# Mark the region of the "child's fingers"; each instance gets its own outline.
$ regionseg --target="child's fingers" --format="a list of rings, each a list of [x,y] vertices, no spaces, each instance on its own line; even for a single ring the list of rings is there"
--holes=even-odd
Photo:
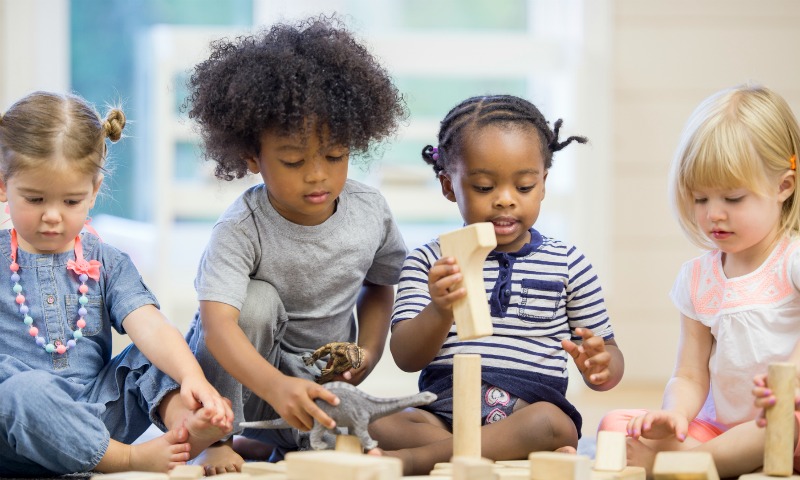
[[[335,427],[335,421],[322,410],[313,400],[317,398],[321,399],[334,406],[339,404],[340,400],[335,394],[321,386],[315,386],[309,393],[309,402],[305,404],[304,410],[321,424],[327,428],[331,429]]]

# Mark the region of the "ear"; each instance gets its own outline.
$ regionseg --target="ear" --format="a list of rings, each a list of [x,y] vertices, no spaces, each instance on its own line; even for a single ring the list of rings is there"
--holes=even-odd
[[[786,200],[795,192],[796,186],[796,170],[790,170],[783,174],[780,180],[778,198],[782,203]]]
[[[100,173],[97,179],[94,184],[89,209],[93,208],[95,204],[96,200],[98,194],[103,181],[104,177],[102,173]]]
[[[542,179],[542,191],[541,195],[542,201],[545,197],[546,189],[546,182],[549,172],[550,171],[545,171],[545,172]]]
[[[6,183],[4,179],[0,179],[0,202],[6,202],[8,201],[7,188]]]
[[[254,174],[260,173],[260,166],[259,159],[255,157],[251,156],[244,156],[245,161],[246,159],[248,171]]]
[[[437,175],[440,182],[443,196],[452,202],[456,202],[456,199],[451,179],[445,172],[441,172]]]

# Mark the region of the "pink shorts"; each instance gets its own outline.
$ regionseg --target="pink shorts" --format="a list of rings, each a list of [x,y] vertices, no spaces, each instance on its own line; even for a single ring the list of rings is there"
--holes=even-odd
[[[603,417],[598,428],[599,431],[616,431],[626,433],[628,422],[633,418],[647,413],[646,409],[622,409],[611,411]],[[689,424],[688,435],[703,444],[725,432],[717,426],[709,422],[703,420],[695,419]],[[800,473],[800,443],[799,441],[794,453],[794,470]],[[796,421],[800,426],[800,412],[795,411],[795,417]]]

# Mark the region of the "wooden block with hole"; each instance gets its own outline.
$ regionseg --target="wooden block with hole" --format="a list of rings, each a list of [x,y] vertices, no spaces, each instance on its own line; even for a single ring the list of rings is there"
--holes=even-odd
[[[331,451],[299,451],[286,454],[287,476],[288,480],[318,480],[326,478],[356,480],[399,480],[402,476],[402,461],[397,458]]]
[[[170,480],[193,480],[201,478],[206,475],[203,467],[199,465],[180,465],[173,468],[169,473]]]
[[[671,452],[657,452],[653,469],[653,476],[654,480],[720,480],[712,455],[707,452],[703,452],[669,451]]]
[[[133,471],[123,472],[107,474],[96,474],[89,477],[93,480],[169,480],[169,476],[164,473]]]
[[[488,254],[496,245],[496,239],[493,224],[485,222],[468,225],[461,229],[440,235],[439,241],[443,257],[454,257],[457,261],[464,279],[456,286],[463,286],[466,290],[466,297],[452,304],[458,339],[463,340],[478,338],[492,335],[493,331],[484,282],[483,271],[484,262]]]
[[[528,459],[530,463],[530,480],[591,480],[591,461],[588,456],[555,452],[534,452],[529,455]]]
[[[627,465],[627,454],[626,436],[624,432],[603,431],[599,431],[597,435],[595,461],[593,469],[600,471],[622,471]]]

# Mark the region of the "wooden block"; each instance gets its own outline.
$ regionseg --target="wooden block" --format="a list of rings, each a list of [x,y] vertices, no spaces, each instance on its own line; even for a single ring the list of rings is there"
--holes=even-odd
[[[627,465],[627,454],[626,436],[624,432],[603,431],[599,431],[597,435],[597,444],[595,457],[594,470],[603,471],[622,471]]]
[[[773,363],[768,366],[768,385],[776,398],[776,404],[766,410],[766,418],[767,422],[763,472],[768,475],[779,476],[788,476],[793,474],[794,435],[795,421],[794,411],[795,407],[795,393],[797,378],[796,366],[792,363]]]
[[[554,452],[534,452],[529,455],[530,469],[530,480],[591,480],[591,461],[588,456]]]
[[[353,435],[337,435],[335,443],[335,451],[359,454],[363,454],[363,449],[360,440],[357,436]]]
[[[789,476],[779,477],[768,475],[764,473],[751,473],[737,477],[741,480],[800,480],[800,475],[793,475]]]
[[[280,473],[285,474],[287,470],[285,462],[274,463],[268,462],[247,462],[243,464],[242,469],[241,468],[242,473],[247,473],[254,476],[276,473]]]
[[[456,457],[452,461],[453,480],[494,480],[496,477],[494,473],[494,467],[493,462],[484,458]]]
[[[591,480],[646,480],[646,471],[643,467],[627,466],[625,468],[619,471],[606,471],[592,470]]]
[[[165,480],[169,480],[169,476],[164,473],[133,471],[123,472],[107,474],[96,474],[89,477],[93,480]]]
[[[327,478],[336,479],[361,480],[399,480],[402,476],[402,462],[396,458],[331,451],[303,451],[299,452],[291,452],[286,455],[287,475],[287,480],[318,480]]]
[[[229,472],[231,473],[226,473],[214,475],[214,480],[252,480],[251,474],[236,472]]]
[[[524,468],[501,467],[499,468],[495,468],[494,472],[498,480],[530,480],[530,468]]]
[[[671,452],[657,452],[653,469],[653,476],[654,480],[720,480],[711,453],[705,452],[669,451]]]
[[[170,480],[193,480],[201,478],[205,475],[204,467],[200,465],[180,465],[173,468],[169,473]]]
[[[515,468],[520,468],[530,470],[530,464],[529,460],[525,459],[526,460],[506,460],[496,461],[495,464],[497,466],[501,466]]]
[[[481,458],[481,359],[479,355],[471,354],[455,354],[454,358],[453,387],[453,458],[464,457]]]
[[[484,262],[488,254],[496,245],[496,240],[493,224],[485,222],[468,225],[460,229],[440,235],[439,240],[442,256],[455,257],[464,279],[456,286],[463,286],[466,290],[466,297],[453,304],[453,312],[459,340],[467,340],[492,335],[493,331],[484,282],[483,271]]]

